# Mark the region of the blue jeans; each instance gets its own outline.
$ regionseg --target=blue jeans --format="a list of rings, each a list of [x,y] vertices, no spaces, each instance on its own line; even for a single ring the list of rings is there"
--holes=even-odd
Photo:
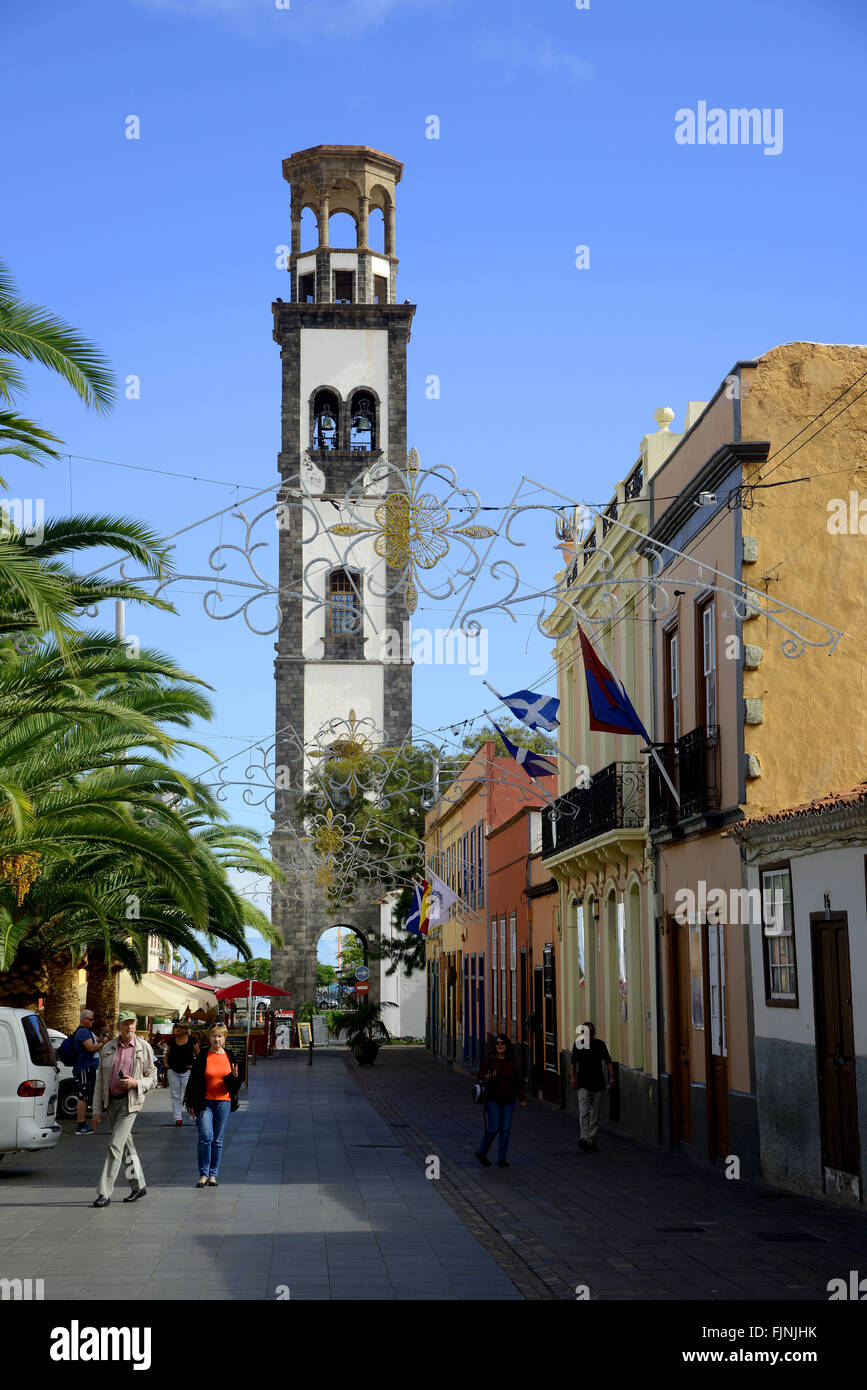
[[[504,1160],[507,1152],[513,1116],[515,1109],[515,1102],[507,1103],[487,1102],[485,1109],[485,1133],[478,1153],[485,1157],[495,1138],[499,1132],[498,1153],[498,1160]]]
[[[231,1102],[227,1100],[205,1100],[204,1109],[197,1115],[198,1139],[198,1164],[200,1177],[217,1177],[222,1154],[223,1136],[230,1111]]]

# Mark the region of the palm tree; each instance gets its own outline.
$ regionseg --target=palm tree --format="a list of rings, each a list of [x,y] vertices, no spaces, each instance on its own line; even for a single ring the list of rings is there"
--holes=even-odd
[[[107,413],[113,408],[116,396],[112,374],[105,359],[95,346],[72,327],[43,307],[20,299],[7,265],[0,260],[0,403],[9,408],[0,408],[0,454],[12,455],[40,465],[61,455],[53,446],[63,442],[14,409],[16,397],[26,392],[26,381],[19,362],[38,362],[64,378],[83,402],[100,413]],[[7,487],[6,482],[0,478],[0,486]]]
[[[80,576],[58,557],[71,552],[107,546],[138,562],[151,577],[164,578],[169,574],[168,549],[149,529],[128,518],[76,516],[43,523],[38,533],[24,533],[4,521],[0,529],[0,634],[19,634],[18,649],[34,646],[43,632],[50,632],[63,645],[75,628],[75,618],[86,608],[111,599],[127,599],[172,612],[174,608],[167,600],[156,598],[129,580]]]
[[[375,1002],[364,997],[347,1009],[337,1011],[331,1024],[336,1037],[346,1034],[347,1044],[353,1051],[360,1066],[373,1063],[379,1048],[379,1040],[387,1039],[390,1035],[382,1017],[383,1009],[396,1006],[390,1001]]]

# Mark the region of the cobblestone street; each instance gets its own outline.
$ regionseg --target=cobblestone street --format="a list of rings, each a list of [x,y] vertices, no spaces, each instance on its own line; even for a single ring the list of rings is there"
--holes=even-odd
[[[516,1115],[508,1170],[481,1170],[473,1156],[482,1122],[465,1077],[434,1062],[421,1048],[384,1048],[375,1067],[359,1070],[343,1048],[317,1051],[312,1068],[300,1052],[258,1063],[240,1112],[230,1119],[218,1190],[196,1191],[196,1134],[191,1120],[179,1131],[172,1126],[167,1091],[152,1092],[134,1133],[149,1189],[145,1200],[124,1206],[127,1185],[121,1179],[108,1210],[90,1209],[107,1141],[104,1135],[75,1138],[69,1124],[57,1148],[49,1154],[8,1156],[0,1166],[0,1277],[44,1279],[46,1299],[402,1299],[569,1300],[582,1283],[599,1299],[827,1299],[827,1280],[867,1266],[867,1227],[862,1214],[778,1193],[758,1183],[726,1181],[721,1173],[604,1133],[599,1154],[578,1153],[574,1119],[536,1100]],[[440,1179],[426,1179],[430,1156],[440,1159]]]

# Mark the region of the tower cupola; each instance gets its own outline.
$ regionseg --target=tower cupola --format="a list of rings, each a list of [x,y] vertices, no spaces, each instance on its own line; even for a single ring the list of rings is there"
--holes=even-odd
[[[397,261],[395,254],[395,187],[402,177],[403,163],[386,154],[365,146],[321,145],[293,154],[283,161],[283,176],[291,186],[291,298],[293,302],[350,304],[387,304],[395,302]],[[308,208],[314,215],[317,229],[316,246],[302,250],[302,219]],[[333,238],[331,222],[339,214],[347,214],[354,224],[354,235],[341,230]],[[345,216],[340,218],[341,229],[350,226]]]

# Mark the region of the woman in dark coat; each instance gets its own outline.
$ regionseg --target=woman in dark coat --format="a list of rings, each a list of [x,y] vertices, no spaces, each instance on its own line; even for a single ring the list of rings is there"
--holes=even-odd
[[[199,1178],[196,1187],[216,1186],[222,1152],[224,1131],[231,1108],[236,1108],[236,1096],[241,1083],[238,1074],[238,1069],[225,1050],[226,1028],[222,1025],[216,1025],[209,1030],[208,1049],[199,1053],[192,1065],[184,1096],[184,1106],[197,1119],[198,1133],[198,1156]]]
[[[486,1154],[498,1134],[498,1166],[505,1168],[509,1167],[506,1157],[515,1105],[518,1100],[523,1109],[526,1105],[523,1082],[516,1065],[512,1043],[502,1034],[497,1034],[479,1069],[478,1078],[485,1083],[485,1132],[476,1156],[483,1167],[492,1166]]]

